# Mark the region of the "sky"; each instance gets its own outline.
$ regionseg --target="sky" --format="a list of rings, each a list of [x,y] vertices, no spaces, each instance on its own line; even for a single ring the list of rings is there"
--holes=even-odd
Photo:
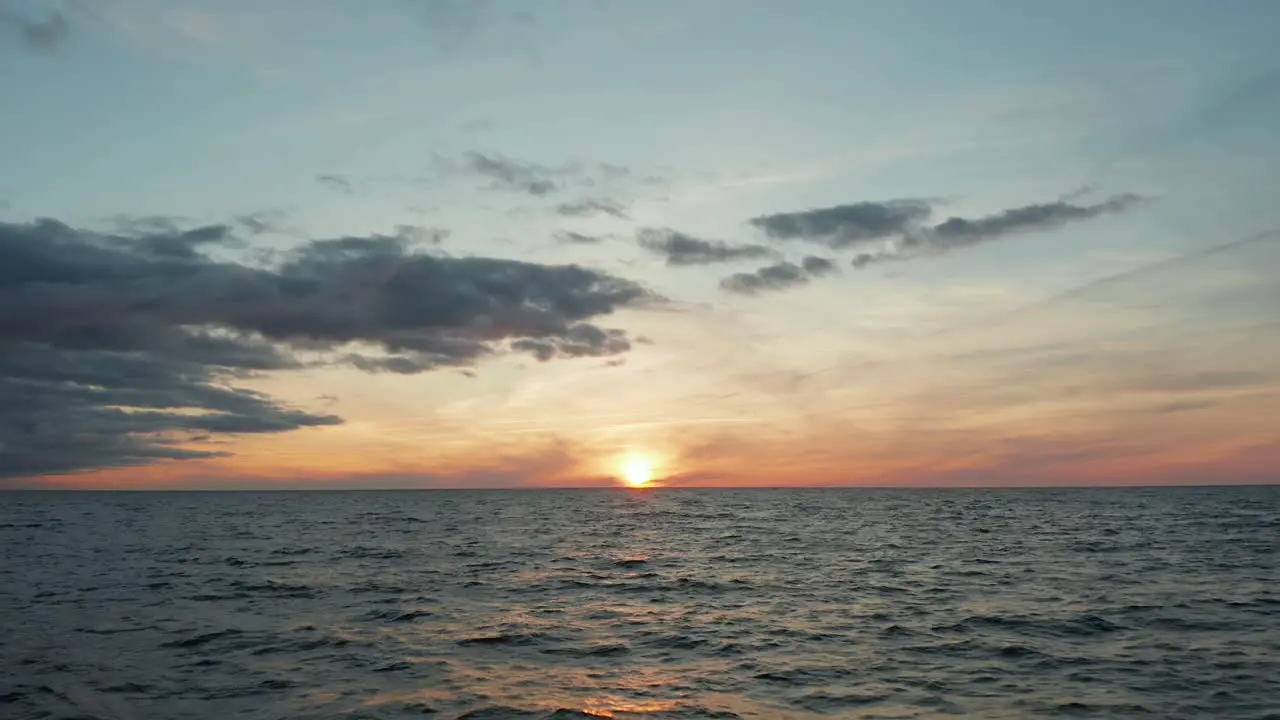
[[[0,0],[0,487],[120,489],[511,487],[837,485],[957,486],[1277,483],[1280,466],[1280,209],[1275,196],[1280,158],[1280,4],[1270,0],[1019,1],[467,0]]]

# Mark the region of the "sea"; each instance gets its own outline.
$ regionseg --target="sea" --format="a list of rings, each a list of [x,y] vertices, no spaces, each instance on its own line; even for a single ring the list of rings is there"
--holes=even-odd
[[[0,493],[0,718],[7,720],[357,719],[438,718],[478,720],[600,718],[1145,718],[1280,719],[1280,487],[1109,489],[722,489],[148,493]]]

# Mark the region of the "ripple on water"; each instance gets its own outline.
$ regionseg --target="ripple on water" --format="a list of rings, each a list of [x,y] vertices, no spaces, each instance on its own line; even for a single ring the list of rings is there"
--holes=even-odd
[[[108,720],[203,720],[211,718],[741,718],[921,717],[1048,718],[1214,717],[1276,720],[1274,659],[1280,647],[1280,489],[1225,488],[1216,490],[537,492],[164,495],[14,495],[0,505],[0,573],[0,717],[19,719],[93,717]]]

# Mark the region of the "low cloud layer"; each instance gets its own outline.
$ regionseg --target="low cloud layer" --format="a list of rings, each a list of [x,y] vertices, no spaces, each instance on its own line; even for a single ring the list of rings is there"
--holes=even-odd
[[[745,295],[755,295],[763,292],[784,290],[809,283],[811,279],[835,272],[837,267],[833,260],[817,256],[806,256],[800,264],[785,261],[763,267],[753,272],[745,273],[736,273],[721,280],[720,286],[724,291]]]
[[[276,432],[341,422],[338,417],[294,410],[233,383],[257,373],[340,361],[368,371],[416,372],[468,366],[498,353],[517,352],[543,359],[616,355],[630,348],[626,334],[587,322],[649,297],[645,290],[633,282],[573,265],[549,266],[503,259],[441,257],[416,251],[412,234],[347,237],[307,242],[270,267],[213,260],[206,250],[239,242],[230,226],[215,225],[180,231],[163,228],[140,234],[102,234],[43,219],[32,224],[0,224],[0,476],[38,475],[215,455],[207,440],[219,434]]]
[[[702,265],[768,257],[774,254],[771,249],[760,245],[735,245],[719,241],[697,238],[674,230],[663,228],[642,228],[635,233],[640,246],[654,253],[665,257],[667,266],[678,266]]]

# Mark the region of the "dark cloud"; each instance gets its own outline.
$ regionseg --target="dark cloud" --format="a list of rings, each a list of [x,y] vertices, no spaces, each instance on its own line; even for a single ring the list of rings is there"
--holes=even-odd
[[[513,343],[513,348],[533,354],[537,359],[544,362],[559,357],[596,357],[620,354],[629,350],[631,346],[625,334],[619,330],[607,330],[586,323],[573,326],[563,337],[545,338],[530,338],[518,340]]]
[[[879,262],[905,259],[910,256],[887,252],[863,252],[854,256],[851,262],[852,266],[858,269],[864,268],[868,265]]]
[[[501,352],[525,352],[541,359],[614,355],[630,348],[625,333],[596,326],[589,320],[651,297],[635,283],[577,266],[548,266],[503,259],[441,257],[414,251],[412,233],[312,240],[267,266],[213,260],[204,250],[236,241],[228,225],[214,225],[166,233],[102,234],[43,219],[29,224],[0,224],[0,476],[36,475],[216,455],[196,438],[216,434],[276,432],[340,422],[338,417],[297,411],[233,383],[258,373],[340,361],[369,371],[409,373],[468,366]]]
[[[974,220],[952,217],[930,229],[906,235],[904,246],[908,248],[923,245],[940,250],[947,250],[1000,238],[1007,235],[1054,229],[1070,223],[1094,218],[1103,215],[1123,212],[1142,200],[1138,195],[1122,194],[1093,205],[1076,205],[1066,202],[1031,205],[1008,210]]]
[[[490,179],[495,189],[505,189],[529,194],[538,197],[546,196],[558,190],[560,186],[557,178],[566,172],[566,169],[555,169],[534,163],[519,161],[499,155],[470,152],[464,158],[467,168],[474,172]]]
[[[238,243],[229,226],[220,224],[204,226],[184,231],[149,232],[134,239],[137,248],[161,257],[193,259],[200,255],[203,247],[217,245],[233,245]]]
[[[804,240],[821,243],[836,249],[898,235],[918,225],[929,217],[932,210],[931,203],[926,200],[905,199],[885,202],[863,202],[824,208],[818,208],[797,212],[771,214],[752,218],[749,222],[771,238],[781,240]]]
[[[218,456],[219,452],[202,447],[196,437],[213,433],[267,433],[341,422],[336,416],[310,414],[285,407],[260,394],[225,384],[247,365],[288,365],[290,360],[269,348],[260,353],[215,341],[202,348],[198,338],[183,343],[176,333],[162,333],[170,337],[157,339],[149,351],[60,347],[42,343],[11,342],[7,337],[0,348],[0,478],[144,464],[164,459],[175,460]]]
[[[878,241],[892,241],[897,245],[892,249],[859,253],[852,261],[857,268],[884,260],[901,259],[919,254],[942,252],[1014,234],[1046,230],[1108,214],[1124,212],[1142,199],[1132,194],[1117,195],[1094,205],[1074,205],[1068,200],[1079,195],[1078,191],[1055,203],[1031,205],[972,220],[952,217],[933,227],[924,225],[938,201],[922,199],[907,199],[884,202],[863,202],[797,212],[772,214],[752,218],[749,222],[773,239],[818,242],[837,249]]]
[[[558,242],[568,244],[597,244],[605,240],[607,236],[599,235],[590,235],[564,230],[556,230],[553,236]]]
[[[666,258],[667,265],[678,266],[708,264],[766,257],[773,255],[773,251],[766,247],[758,245],[733,245],[720,241],[700,239],[674,230],[663,228],[642,228],[636,232],[637,241],[642,247]]]
[[[62,46],[70,34],[70,22],[62,12],[50,11],[41,19],[31,18],[0,6],[0,30],[9,29],[15,32],[29,49],[44,52],[54,52]]]
[[[558,214],[568,217],[587,217],[604,214],[621,219],[628,219],[626,208],[621,204],[612,200],[601,198],[596,198],[570,202],[558,204],[555,209]]]
[[[346,177],[335,174],[323,174],[316,177],[317,182],[339,192],[346,194],[350,194],[354,193],[354,184]]]
[[[833,260],[816,256],[806,256],[799,265],[791,262],[781,262],[747,273],[736,273],[721,280],[720,286],[723,290],[737,294],[754,295],[762,292],[783,290],[809,283],[812,277],[817,277],[835,272],[837,268]]]
[[[1120,194],[1093,205],[1079,205],[1060,200],[1052,203],[1030,205],[1011,209],[976,219],[966,219],[952,216],[936,226],[915,228],[901,234],[888,248],[871,252],[858,253],[852,260],[852,266],[859,268],[879,262],[905,260],[925,255],[939,254],[1013,235],[1052,230],[1068,224],[1126,211],[1144,200],[1135,194]]]
[[[801,265],[806,272],[813,276],[819,276],[834,273],[837,269],[836,263],[830,259],[812,255],[803,258]]]

